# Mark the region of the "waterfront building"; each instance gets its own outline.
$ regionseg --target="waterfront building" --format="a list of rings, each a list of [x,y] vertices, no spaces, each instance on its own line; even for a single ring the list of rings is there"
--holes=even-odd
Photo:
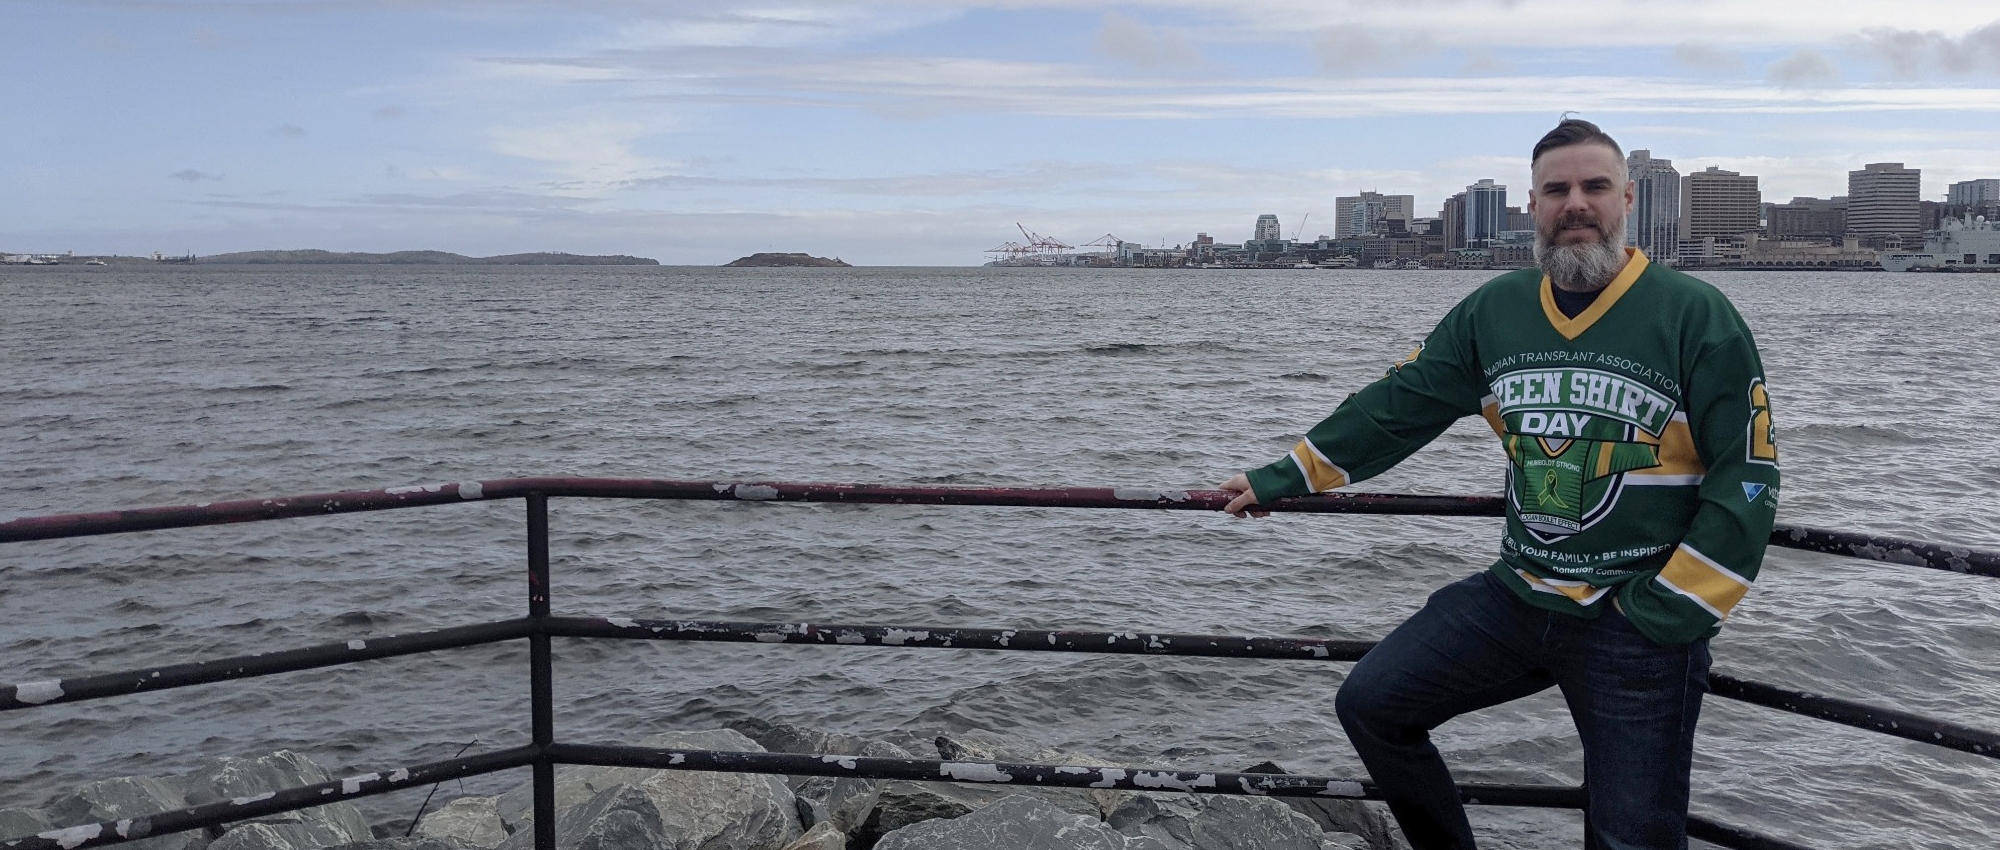
[[[1846,216],[1848,199],[1844,195],[1828,199],[1795,196],[1789,203],[1771,205],[1766,230],[1770,239],[1781,241],[1817,241],[1823,244],[1831,244],[1842,239],[1847,232]]]
[[[1626,241],[1657,261],[1671,261],[1676,257],[1682,217],[1680,174],[1673,166],[1672,160],[1652,157],[1649,150],[1636,149],[1627,156],[1628,175],[1634,186],[1635,201],[1632,213],[1627,218]]]
[[[1847,231],[1860,237],[1865,248],[1894,249],[1906,245],[1922,245],[1922,227],[1920,218],[1921,170],[1905,168],[1902,163],[1872,163],[1848,173]]]
[[[1507,187],[1496,183],[1491,179],[1482,179],[1466,187],[1464,205],[1464,238],[1468,246],[1479,246],[1507,228],[1506,213],[1506,201]]]
[[[1282,239],[1281,225],[1276,214],[1263,214],[1257,218],[1254,228],[1254,240],[1260,242],[1274,242]]]
[[[1974,206],[2000,203],[2000,179],[1975,179],[1950,184],[1947,194],[1946,204],[1954,206]]]
[[[1535,226],[1531,214],[1523,211],[1521,207],[1509,206],[1505,208],[1505,222],[1501,232],[1526,230],[1532,232]]]
[[[1757,177],[1710,166],[1702,172],[1692,172],[1680,179],[1680,205],[1682,212],[1679,240],[1684,245],[1710,239],[1737,240],[1743,234],[1759,230],[1759,208],[1761,197]],[[1697,248],[1705,256],[1714,256],[1712,252]]]
[[[1408,220],[1414,217],[1414,195],[1385,195],[1370,191],[1364,191],[1355,196],[1340,196],[1336,198],[1335,238],[1341,238],[1365,234],[1386,232],[1383,222],[1392,219]]]
[[[1448,251],[1466,248],[1465,223],[1465,193],[1461,192],[1452,196],[1444,201],[1439,217],[1442,222],[1445,249]]]

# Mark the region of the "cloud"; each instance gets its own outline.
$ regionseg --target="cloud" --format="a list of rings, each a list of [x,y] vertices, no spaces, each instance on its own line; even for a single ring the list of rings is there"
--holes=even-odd
[[[645,135],[648,128],[636,122],[616,120],[579,121],[573,120],[554,120],[530,125],[495,128],[490,131],[491,149],[497,153],[552,164],[571,191],[594,191],[635,180],[658,176],[667,163],[634,152],[631,145]]]
[[[302,138],[308,133],[302,128],[290,123],[286,123],[272,129],[272,133],[279,136],[291,138]]]
[[[1876,28],[1865,31],[1859,40],[1859,52],[1888,66],[1892,73],[1902,78],[1918,78],[1937,72],[1953,75],[1965,75],[1983,71],[2000,73],[2000,21],[1995,21],[1960,38],[1953,38],[1937,31],[1919,31]]]
[[[1827,88],[1837,85],[1841,78],[1840,70],[1834,62],[1823,54],[1809,48],[1801,48],[1770,66],[1766,73],[1769,79],[1783,88],[1810,89]]]
[[[1429,52],[1431,48],[1429,38],[1423,35],[1405,36],[1388,35],[1357,26],[1344,25],[1326,28],[1314,42],[1313,49],[1323,71],[1338,76],[1360,75],[1392,69]]]
[[[206,180],[221,181],[224,177],[219,174],[212,174],[190,168],[170,174],[170,178],[192,183]]]
[[[1108,55],[1129,61],[1142,67],[1190,67],[1204,64],[1204,58],[1181,31],[1154,27],[1117,12],[1107,12],[1103,17],[1097,45],[1099,50]]]
[[[1673,47],[1672,57],[1675,62],[1692,70],[1705,73],[1731,75],[1745,71],[1745,63],[1741,55],[1736,52],[1694,42],[1686,42]]]

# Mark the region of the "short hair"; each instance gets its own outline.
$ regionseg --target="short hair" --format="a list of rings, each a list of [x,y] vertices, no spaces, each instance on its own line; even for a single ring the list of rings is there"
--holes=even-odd
[[[1624,153],[1617,142],[1592,122],[1580,119],[1564,117],[1557,126],[1544,135],[1534,146],[1531,158],[1531,165],[1539,160],[1544,153],[1550,150],[1580,144],[1600,144],[1609,147],[1623,160]]]

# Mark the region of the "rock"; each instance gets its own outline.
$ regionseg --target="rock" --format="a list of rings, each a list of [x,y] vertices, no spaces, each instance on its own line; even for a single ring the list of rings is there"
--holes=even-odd
[[[44,812],[53,826],[60,828],[146,816],[188,807],[182,788],[167,780],[145,777],[121,777],[88,783],[57,798]],[[200,830],[190,830],[145,839],[120,845],[135,850],[197,850],[206,844],[206,835]]]
[[[1365,837],[1356,834],[1343,832],[1336,832],[1321,835],[1322,850],[1372,850],[1373,847]]]
[[[1130,838],[1148,840],[1167,850],[1323,850],[1324,834],[1312,820],[1294,811],[1277,799],[1212,795],[1133,794],[1110,815],[1105,824]]]
[[[508,834],[498,813],[495,798],[469,796],[454,799],[436,811],[425,815],[415,828],[415,835],[444,839],[452,839],[481,848],[492,848],[504,841]]]
[[[829,822],[823,822],[806,831],[800,838],[785,846],[782,850],[847,850],[848,842],[846,834],[836,828]]]
[[[887,834],[875,846],[875,850],[1090,850],[1133,850],[1134,845],[1123,835],[1093,818],[1057,809],[1046,800],[1015,794],[957,819],[924,821]]]
[[[1409,845],[1383,804],[1355,799],[1323,798],[1276,798],[1315,821],[1323,831],[1359,835],[1366,841],[1368,850],[1409,850]],[[1287,770],[1267,760],[1244,770],[1249,773],[1286,774]]]
[[[431,836],[413,836],[373,840],[338,846],[327,850],[477,850],[476,846],[456,839]]]
[[[342,801],[316,807],[269,815],[227,825],[219,844],[226,850],[283,850],[324,847],[370,840],[374,838],[364,818],[352,803]],[[223,758],[208,761],[179,779],[189,806],[253,797],[281,790],[325,782],[334,778],[323,768],[307,758],[285,749],[255,759]],[[232,840],[231,836],[254,823],[270,828],[251,831]]]
[[[937,737],[935,743],[941,758],[948,761],[985,761],[1084,766],[1102,766],[1110,763],[1103,758],[1044,747],[1030,743],[1007,739],[989,732],[974,731],[958,735]],[[1076,796],[1089,802],[1101,820],[1124,801],[1127,792],[1110,789],[1052,789],[1041,793],[1062,796]],[[1071,804],[1051,799],[1060,807],[1067,809]]]
[[[39,811],[17,808],[0,808],[0,841],[29,836],[53,829],[53,825]]]
[[[858,755],[869,741],[860,737],[835,734],[791,724],[771,722],[752,717],[732,722],[727,727],[743,734],[763,747],[765,751],[774,752],[833,755]]]
[[[702,846],[695,842],[682,842],[685,831],[667,823],[654,796],[634,785],[616,784],[602,790],[583,803],[561,810],[556,825],[556,846],[561,850],[680,850]],[[502,850],[533,850],[534,838],[532,828],[516,833],[501,844]]]
[[[558,813],[588,801],[616,785],[630,785],[645,793],[653,802],[665,828],[682,843],[667,845],[705,850],[778,850],[801,834],[793,793],[781,779],[770,775],[633,768],[574,767],[558,770],[555,794]],[[760,746],[734,729],[660,734],[641,740],[640,745],[657,748],[763,752]],[[501,846],[510,849],[523,838],[532,847],[532,785],[524,785],[498,797],[495,810],[513,833]]]
[[[1200,812],[1193,822],[1193,847],[1199,850],[1322,850],[1321,839],[1322,831],[1315,822],[1276,799],[1222,795],[1203,795]]]

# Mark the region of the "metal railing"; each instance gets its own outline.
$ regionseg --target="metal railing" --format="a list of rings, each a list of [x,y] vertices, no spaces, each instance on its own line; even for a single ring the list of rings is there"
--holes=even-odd
[[[828,760],[816,755],[685,750],[569,743],[554,740],[552,637],[1163,655],[1352,662],[1374,646],[1365,641],[1115,632],[558,617],[550,613],[548,500],[555,497],[1151,509],[1217,511],[1231,498],[1227,492],[1108,488],[1051,489],[899,487],[771,482],[690,482],[640,479],[526,478],[27,518],[0,523],[0,543],[517,498],[527,506],[528,613],[524,618],[121,672],[0,686],[0,710],[15,710],[521,639],[530,645],[531,742],[525,746],[360,775],[242,800],[212,803],[143,817],[70,827],[0,843],[21,850],[69,850],[182,831],[521,767],[532,767],[534,837],[538,850],[555,848],[554,769],[559,764],[1066,787],[1322,798],[1382,799],[1372,782],[1344,777],[858,757]],[[2000,734],[1908,713],[1711,673],[1712,694],[1989,758],[2000,758]],[[2000,553],[1879,536],[1780,525],[1771,536],[1772,545],[2000,578]],[[1363,494],[1330,494],[1279,500],[1265,507],[1275,512],[1502,516],[1499,498]],[[1582,787],[1460,784],[1461,798],[1479,804],[1572,808],[1586,805]],[[1690,836],[1743,850],[1802,850],[1802,845],[1692,814]]]

